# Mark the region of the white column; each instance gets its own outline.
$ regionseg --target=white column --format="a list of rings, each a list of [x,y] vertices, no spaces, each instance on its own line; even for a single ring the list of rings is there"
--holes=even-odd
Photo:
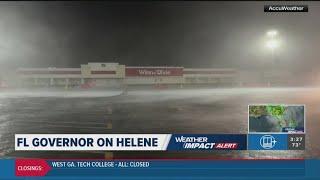
[[[69,78],[66,78],[65,81],[65,89],[68,89],[69,82]]]
[[[34,78],[34,84],[37,85],[38,85],[38,78]]]
[[[54,79],[52,77],[50,80],[50,85],[54,85]]]

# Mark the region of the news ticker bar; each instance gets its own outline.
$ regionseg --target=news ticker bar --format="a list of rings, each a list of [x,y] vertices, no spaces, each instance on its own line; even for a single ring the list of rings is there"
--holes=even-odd
[[[264,12],[308,12],[308,5],[265,5],[264,8]]]
[[[305,134],[15,134],[15,151],[88,151],[92,150],[97,151],[168,151],[209,150],[305,150]]]
[[[169,179],[173,177],[183,179],[211,179],[215,177],[220,177],[219,179],[255,179],[286,179],[320,179],[320,173],[319,169],[320,165],[320,160],[271,160],[258,160],[260,159],[244,160],[167,160],[96,160],[89,159],[83,160],[59,160],[37,159],[1,159],[0,164],[1,170],[0,179],[21,179],[21,177],[42,176],[41,179],[60,179],[65,179],[68,177],[74,177],[77,179],[92,179],[105,177],[109,179]]]
[[[160,179],[158,178],[170,179],[167,177],[172,177],[181,178],[186,177],[189,179],[220,177],[245,178],[251,177],[252,178],[264,177],[268,179],[274,179],[277,177],[287,177],[290,179],[300,177],[319,175],[319,170],[310,174],[310,169],[306,170],[308,167],[308,163],[303,160],[88,160],[56,160],[34,159],[16,159],[13,166],[13,164],[5,166],[4,167],[0,160],[0,164],[3,170],[9,166],[12,170],[4,171],[8,177],[41,176],[58,178],[59,177],[79,177],[86,178],[99,176],[99,178],[104,177],[108,177],[109,179],[120,178],[132,178],[143,179],[144,176],[153,179]],[[0,177],[5,175],[0,172]],[[6,172],[11,172],[10,174]]]

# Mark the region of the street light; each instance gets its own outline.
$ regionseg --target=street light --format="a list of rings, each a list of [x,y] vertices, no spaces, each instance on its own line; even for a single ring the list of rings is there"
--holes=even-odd
[[[271,50],[271,60],[272,58],[271,62],[272,66],[275,62],[275,49],[279,47],[279,40],[277,39],[278,33],[279,32],[275,30],[271,30],[266,33],[267,36],[266,47]],[[270,86],[271,85],[270,80],[269,78],[268,82],[268,86]]]
[[[267,32],[267,36],[268,38],[266,42],[266,47],[270,49],[271,49],[272,57],[273,61],[274,59],[274,53],[275,49],[279,47],[279,42],[276,38],[277,34],[278,36],[278,31],[274,30],[271,30]]]

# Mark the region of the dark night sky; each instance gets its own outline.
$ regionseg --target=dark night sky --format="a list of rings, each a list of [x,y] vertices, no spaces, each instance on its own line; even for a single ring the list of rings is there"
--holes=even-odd
[[[173,2],[74,2],[54,2],[0,2],[0,64],[2,68],[31,67],[79,67],[80,63],[95,62],[117,62],[128,65],[160,65],[194,67],[233,67],[238,68],[253,67],[259,64],[268,62],[271,53],[261,45],[266,32],[270,29],[278,29],[282,43],[276,54],[280,66],[290,68],[302,68],[307,69],[316,65],[320,65],[319,55],[320,29],[320,2],[308,2],[298,3],[290,2],[290,4],[309,4],[309,13],[263,13],[263,4],[271,4],[267,2],[194,2],[187,1]]]

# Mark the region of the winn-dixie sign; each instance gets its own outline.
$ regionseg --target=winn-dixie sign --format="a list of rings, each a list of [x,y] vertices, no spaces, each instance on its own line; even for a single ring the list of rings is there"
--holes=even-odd
[[[182,67],[172,68],[147,68],[139,67],[135,68],[127,67],[126,70],[126,76],[183,76],[183,69]]]

